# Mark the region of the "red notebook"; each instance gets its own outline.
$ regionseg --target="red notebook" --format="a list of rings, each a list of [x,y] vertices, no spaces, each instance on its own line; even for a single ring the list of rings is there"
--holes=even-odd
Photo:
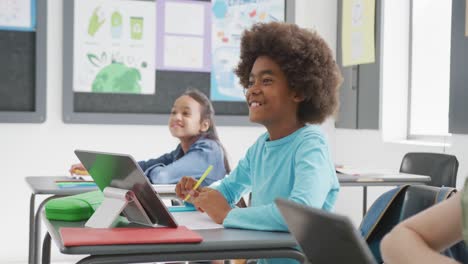
[[[143,228],[61,228],[60,232],[64,246],[105,245],[128,244],[160,244],[183,243],[200,243],[203,239],[199,234],[183,226],[180,226],[176,228],[163,227],[149,228],[141,227]]]

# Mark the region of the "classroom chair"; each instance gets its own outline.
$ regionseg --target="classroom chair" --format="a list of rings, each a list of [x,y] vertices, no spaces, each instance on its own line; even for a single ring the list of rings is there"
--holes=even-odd
[[[404,185],[386,192],[377,198],[364,217],[359,228],[360,233],[365,239],[378,263],[382,263],[380,248],[380,243],[384,236],[389,232],[400,222],[428,208],[433,205],[446,199],[456,192],[456,188],[446,187],[439,187],[420,185]],[[444,252],[444,254],[464,263],[468,260],[465,250],[465,242],[460,242]]]
[[[458,168],[459,164],[457,159],[455,156],[446,154],[436,153],[410,152],[403,157],[400,168],[400,172],[413,174],[426,175],[431,177],[431,181],[427,185],[439,187],[445,186],[450,187],[456,187],[456,181]]]

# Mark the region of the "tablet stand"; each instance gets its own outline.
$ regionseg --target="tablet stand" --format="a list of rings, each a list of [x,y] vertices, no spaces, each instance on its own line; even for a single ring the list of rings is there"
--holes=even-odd
[[[119,216],[123,211],[128,220],[131,222],[149,226],[154,226],[154,225],[138,200],[133,191],[111,187],[106,187],[103,192],[104,195],[104,199],[102,203],[93,214],[90,219],[86,222],[85,226],[95,228],[108,228],[113,226]]]

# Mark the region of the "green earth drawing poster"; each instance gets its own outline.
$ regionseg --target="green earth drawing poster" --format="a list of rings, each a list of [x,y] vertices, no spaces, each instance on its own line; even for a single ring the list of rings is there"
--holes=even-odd
[[[155,3],[146,1],[110,0],[79,0],[74,3],[73,77],[73,92],[154,94],[156,90],[155,83],[155,28],[156,20]]]

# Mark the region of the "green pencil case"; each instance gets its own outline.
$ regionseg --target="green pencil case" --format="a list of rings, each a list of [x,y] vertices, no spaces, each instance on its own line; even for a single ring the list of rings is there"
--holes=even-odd
[[[73,221],[78,221],[85,220],[89,219],[94,212],[97,208],[102,202],[104,198],[102,191],[93,191],[75,195],[59,198],[48,201],[45,206],[45,211],[46,217],[50,220]]]

